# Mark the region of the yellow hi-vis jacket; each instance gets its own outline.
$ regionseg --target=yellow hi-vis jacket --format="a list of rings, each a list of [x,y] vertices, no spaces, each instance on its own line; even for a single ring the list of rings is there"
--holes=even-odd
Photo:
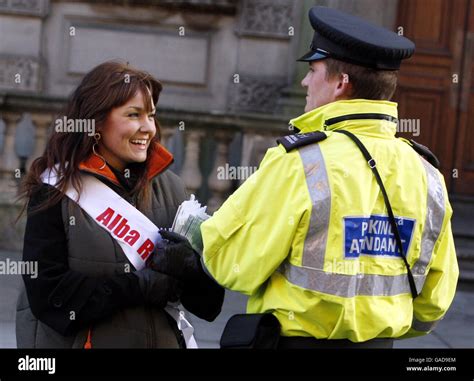
[[[360,342],[375,338],[398,338],[427,334],[445,314],[454,297],[459,272],[450,223],[452,212],[443,178],[439,171],[416,153],[406,141],[396,138],[397,104],[386,101],[349,100],[334,102],[311,111],[290,122],[303,133],[321,130],[328,136],[325,140],[288,151],[281,145],[268,150],[259,168],[201,227],[204,245],[203,262],[208,272],[224,287],[250,295],[247,313],[273,312],[281,324],[283,336],[311,336],[316,338],[343,339]],[[337,128],[355,133],[374,158],[388,194],[419,295],[416,299],[412,299],[405,265],[397,250],[381,191],[366,161],[353,141],[343,134],[333,133]],[[388,115],[390,120],[352,119],[326,125],[329,119],[364,113]]]

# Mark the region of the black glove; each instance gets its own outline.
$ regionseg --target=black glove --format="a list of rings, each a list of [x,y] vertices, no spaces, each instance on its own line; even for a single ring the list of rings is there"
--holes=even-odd
[[[146,304],[149,304],[159,308],[164,308],[168,302],[176,302],[179,298],[182,290],[179,281],[175,278],[166,274],[146,268],[133,273],[139,278],[139,285]]]
[[[181,296],[181,302],[186,309],[197,316],[208,321],[213,321],[220,313],[224,298],[225,291],[220,285],[205,272],[201,263],[200,256],[192,247],[186,238],[176,233],[163,230],[159,232],[163,238],[170,242],[164,248],[154,253],[148,265],[152,268],[170,275],[183,281],[183,292]]]
[[[148,264],[148,266],[157,271],[159,271],[172,276],[184,282],[191,282],[197,280],[203,271],[200,259],[200,255],[194,250],[188,240],[184,237],[176,233],[164,230],[160,231],[160,233],[163,238],[169,241],[162,250],[159,250],[153,254]]]

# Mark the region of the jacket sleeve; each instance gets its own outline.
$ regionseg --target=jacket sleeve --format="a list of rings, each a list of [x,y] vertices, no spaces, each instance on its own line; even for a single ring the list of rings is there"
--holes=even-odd
[[[199,280],[190,284],[184,284],[183,291],[180,299],[183,306],[190,312],[202,319],[209,321],[213,321],[220,314],[224,299],[225,294],[225,290],[205,273],[203,270]]]
[[[191,284],[184,283],[180,300],[183,306],[190,312],[202,319],[209,321],[213,321],[220,314],[224,299],[225,290],[206,274],[202,272],[197,280]],[[177,175],[170,171],[168,171],[170,185],[172,186],[172,193],[178,204],[176,208],[184,201],[190,199],[183,182]]]
[[[80,328],[111,314],[121,308],[141,303],[143,299],[139,286],[137,277],[132,273],[103,278],[93,278],[71,270],[68,265],[67,244],[61,213],[61,202],[41,211],[32,214],[30,210],[46,199],[51,192],[57,191],[49,185],[43,185],[37,193],[31,197],[28,207],[28,214],[24,242],[23,261],[36,261],[38,265],[38,271],[37,276],[23,275],[26,291],[32,312],[41,321],[63,335],[72,334]]]
[[[251,295],[274,273],[290,252],[294,236],[302,214],[306,187],[303,168],[297,153],[287,153],[281,146],[268,150],[258,170],[249,177],[227,200],[213,216],[201,225],[204,246],[203,261],[207,271],[218,283],[229,289]]]
[[[459,274],[459,271],[450,221],[451,209],[449,206],[447,221],[434,248],[433,259],[420,295],[413,301],[413,319],[411,328],[402,338],[409,338],[428,334],[445,315],[454,298]]]

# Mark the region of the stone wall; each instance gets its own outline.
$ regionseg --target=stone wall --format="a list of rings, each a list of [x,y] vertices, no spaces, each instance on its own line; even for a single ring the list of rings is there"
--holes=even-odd
[[[49,125],[83,75],[96,65],[108,59],[119,59],[150,72],[163,82],[164,88],[158,107],[166,144],[175,155],[174,170],[182,176],[188,188],[216,208],[241,181],[217,181],[215,175],[218,166],[226,163],[248,167],[256,167],[268,147],[275,145],[275,136],[288,133],[287,121],[303,112],[305,93],[299,84],[308,67],[304,64],[296,64],[295,59],[307,50],[312,36],[307,14],[310,7],[317,4],[334,6],[361,14],[387,26],[395,19],[396,1],[342,0],[319,1],[309,0],[152,0],[148,1],[130,0],[91,1],[3,0],[0,4],[0,207],[0,248],[19,248],[23,225],[12,226],[12,217],[19,207],[13,205],[20,170],[43,152]]]

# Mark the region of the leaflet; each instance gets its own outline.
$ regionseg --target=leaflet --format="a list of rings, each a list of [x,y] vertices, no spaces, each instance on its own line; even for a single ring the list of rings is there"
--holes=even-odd
[[[174,220],[171,230],[172,231],[186,237],[194,249],[200,254],[202,254],[203,246],[202,237],[200,229],[201,224],[210,217],[206,212],[206,206],[203,206],[196,200],[194,195],[191,195],[189,200],[183,202],[179,207]]]

